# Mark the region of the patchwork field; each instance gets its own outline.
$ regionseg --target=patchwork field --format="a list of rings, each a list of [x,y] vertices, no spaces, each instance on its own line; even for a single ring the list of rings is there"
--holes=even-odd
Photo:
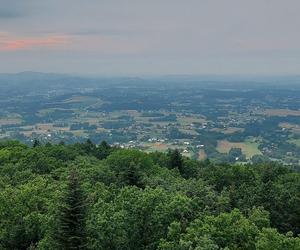
[[[69,111],[69,109],[61,108],[49,108],[47,109],[42,109],[37,112],[37,116],[41,117],[51,115],[52,113],[61,111],[61,112],[65,111]]]
[[[145,147],[151,152],[157,151],[162,152],[166,151],[169,147],[170,149],[170,145],[163,143],[144,143],[143,146]]]
[[[128,79],[93,79],[87,87],[88,78],[81,84],[77,82],[73,85],[63,81],[52,89],[52,79],[45,89],[32,88],[29,80],[20,82],[17,95],[13,87],[7,95],[3,94],[7,86],[1,91],[0,106],[0,138],[18,139],[30,146],[35,138],[44,144],[48,142],[53,144],[63,141],[67,144],[89,139],[98,145],[103,140],[113,145],[118,145],[123,148],[134,148],[150,152],[157,151],[164,152],[170,149],[178,148],[183,155],[199,160],[210,159],[219,162],[225,162],[232,159],[231,155],[227,155],[232,148],[240,148],[248,160],[241,158],[243,162],[251,162],[251,157],[256,154],[263,154],[266,158],[283,162],[287,164],[295,164],[300,158],[299,142],[300,128],[300,87],[296,90],[294,86],[282,88],[266,89],[247,82],[242,85],[219,81],[213,82],[207,82],[197,78],[192,80],[179,79],[175,81],[163,78],[158,80]]]
[[[205,150],[201,149],[200,151],[199,149],[198,158],[200,160],[205,160],[207,157]]]
[[[90,104],[100,101],[100,99],[95,97],[83,96],[78,96],[74,95],[74,96],[70,98],[65,100],[64,103],[88,103]]]
[[[199,135],[198,134],[195,130],[189,129],[179,129],[179,131],[181,131],[183,133],[195,136]]]
[[[300,110],[281,109],[265,109],[267,110],[257,112],[257,114],[265,115],[270,116],[279,116],[283,117],[290,116],[300,116]]]
[[[296,139],[294,140],[290,140],[290,142],[298,146],[299,148],[300,146],[300,139]]]
[[[297,124],[288,123],[284,122],[285,123],[279,123],[279,127],[291,130],[293,133],[299,134],[300,132],[300,126]]]
[[[233,127],[229,127],[227,128],[222,129],[220,128],[215,128],[211,129],[211,131],[218,132],[220,132],[226,135],[232,134],[238,132],[243,132],[244,130],[243,128]]]
[[[193,123],[205,123],[208,121],[203,117],[196,117],[182,116],[178,116],[177,119],[180,124],[185,125],[189,125]]]
[[[182,151],[182,155],[187,157],[191,157],[192,156],[192,152],[188,150],[185,153],[186,147],[182,145],[173,145],[169,143],[166,143],[156,142],[154,143],[142,143],[141,146],[146,152],[153,152],[157,151],[161,152],[165,152],[169,149],[178,149]]]
[[[21,124],[22,120],[19,118],[0,118],[0,125],[10,125]]]
[[[257,154],[261,154],[260,150],[258,148],[259,144],[251,141],[239,142],[230,142],[226,140],[219,140],[218,143],[217,150],[221,153],[227,153],[229,152],[231,148],[241,148],[242,152],[246,155],[247,159],[249,159],[253,156]]]

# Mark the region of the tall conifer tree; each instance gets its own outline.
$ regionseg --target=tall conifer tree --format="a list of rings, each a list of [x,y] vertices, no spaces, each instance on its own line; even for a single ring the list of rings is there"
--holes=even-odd
[[[60,213],[60,222],[58,234],[58,242],[61,249],[69,250],[70,249],[86,249],[85,219],[86,202],[83,193],[80,186],[79,178],[78,174],[76,170],[72,170],[69,177],[68,184]]]

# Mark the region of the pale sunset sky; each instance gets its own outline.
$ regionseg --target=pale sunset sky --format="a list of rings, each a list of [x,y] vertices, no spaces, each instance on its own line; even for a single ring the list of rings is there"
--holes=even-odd
[[[40,71],[83,74],[130,75],[193,74],[300,74],[300,0],[85,0],[0,0],[0,72]]]

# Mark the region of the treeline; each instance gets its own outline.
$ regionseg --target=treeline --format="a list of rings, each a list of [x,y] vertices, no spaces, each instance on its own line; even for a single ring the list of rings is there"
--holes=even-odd
[[[42,145],[36,140],[31,148],[16,141],[0,142],[0,249],[109,249],[212,250],[223,249],[296,250],[300,248],[300,174],[283,166],[272,163],[266,163],[258,165],[233,165],[225,164],[215,165],[208,161],[201,162],[182,157],[178,150],[161,153],[157,152],[148,154],[139,151],[115,148],[104,142],[97,146],[89,140],[84,143],[68,145],[61,143],[57,145]]]

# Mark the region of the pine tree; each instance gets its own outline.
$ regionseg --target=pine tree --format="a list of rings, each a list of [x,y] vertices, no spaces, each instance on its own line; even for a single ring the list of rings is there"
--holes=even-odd
[[[68,184],[63,202],[60,213],[60,218],[58,235],[58,244],[60,248],[65,250],[74,249],[86,249],[85,221],[85,208],[86,204],[83,193],[81,189],[78,174],[75,170],[72,170],[69,177]]]
[[[169,152],[170,162],[170,167],[173,168],[177,168],[181,174],[183,171],[183,160],[181,154],[178,149],[174,149],[176,150],[173,150]]]
[[[82,144],[83,150],[88,154],[94,155],[92,154],[94,154],[96,149],[96,145],[89,139],[87,139],[85,143]]]
[[[41,145],[40,141],[38,139],[34,139],[33,144],[33,148],[37,147]]]
[[[62,139],[59,143],[59,145],[64,146],[65,144],[65,143]]]
[[[133,186],[138,186],[139,181],[138,168],[135,164],[134,162],[131,162],[129,166],[126,178],[127,178],[127,184]]]
[[[109,144],[105,141],[102,141],[100,145],[98,146],[97,151],[96,157],[101,160],[107,158],[111,152],[111,148]]]

